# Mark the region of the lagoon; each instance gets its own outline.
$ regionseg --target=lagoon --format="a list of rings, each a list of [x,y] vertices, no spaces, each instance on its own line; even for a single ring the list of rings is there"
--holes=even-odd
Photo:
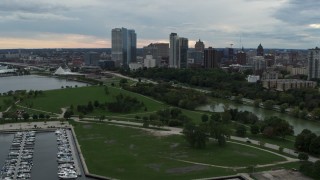
[[[45,90],[60,89],[63,85],[63,87],[70,86],[74,87],[77,86],[79,87],[88,85],[85,83],[83,83],[69,80],[52,77],[33,75],[27,75],[25,76],[16,76],[4,77],[0,77],[0,93],[5,93],[12,90],[12,91],[21,90]]]
[[[240,111],[248,111],[253,113],[259,117],[259,119],[264,119],[272,116],[276,116],[283,119],[287,120],[294,128],[294,134],[296,135],[300,133],[303,129],[308,129],[317,134],[320,135],[320,122],[318,122],[296,118],[287,114],[282,113],[270,110],[262,109],[263,108],[258,108],[248,105],[243,104],[239,104],[229,100],[214,98],[209,104],[202,106],[198,107],[197,110],[213,112],[223,112],[225,107],[238,109]]]

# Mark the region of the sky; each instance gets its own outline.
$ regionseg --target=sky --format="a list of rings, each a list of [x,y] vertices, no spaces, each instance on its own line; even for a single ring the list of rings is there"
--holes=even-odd
[[[217,48],[232,47],[256,48],[260,43],[266,48],[310,49],[320,45],[320,0],[315,0],[0,0],[0,49],[19,48],[111,48],[111,29],[119,27],[124,27],[135,30],[137,34],[137,46],[142,47],[151,43],[160,42],[169,42],[169,33],[174,32],[181,36],[189,39],[189,47],[194,47],[195,42],[199,39],[205,42],[206,47],[211,46]]]

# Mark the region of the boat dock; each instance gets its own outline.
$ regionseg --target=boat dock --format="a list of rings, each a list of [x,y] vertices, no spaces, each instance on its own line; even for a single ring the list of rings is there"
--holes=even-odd
[[[11,145],[10,151],[4,165],[1,170],[0,180],[1,179],[31,179],[31,171],[33,164],[33,153],[35,138],[35,132],[33,131],[26,131],[24,132],[17,132],[14,136],[14,138]]]
[[[57,137],[58,149],[57,158],[58,164],[59,162],[58,170],[58,174],[59,178],[64,179],[76,178],[80,176],[81,176],[81,170],[79,164],[80,166],[78,159],[76,155],[77,150],[76,152],[75,146],[73,142],[73,138],[70,130],[66,129],[57,129],[55,133]]]

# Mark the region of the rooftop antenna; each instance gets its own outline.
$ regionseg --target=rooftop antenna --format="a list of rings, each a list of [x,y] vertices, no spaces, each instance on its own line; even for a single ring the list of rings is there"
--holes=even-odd
[[[231,43],[230,46],[232,48],[234,44]]]

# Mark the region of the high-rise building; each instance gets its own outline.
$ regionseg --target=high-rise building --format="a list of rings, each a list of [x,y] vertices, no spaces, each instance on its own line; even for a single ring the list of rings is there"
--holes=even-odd
[[[179,38],[177,34],[178,33],[171,33],[170,35],[170,39],[169,56],[169,67],[174,68],[178,68],[178,64],[179,48]]]
[[[169,43],[152,43],[147,46],[143,47],[144,58],[146,58],[147,55],[151,55],[155,58],[165,58],[169,57]]]
[[[264,50],[262,45],[260,44],[262,43],[260,43],[257,49],[257,56],[264,56]]]
[[[85,65],[88,66],[98,66],[99,64],[100,55],[96,52],[90,52],[86,53],[84,58],[85,60]]]
[[[238,64],[242,65],[246,65],[247,61],[247,55],[244,51],[243,49],[236,54],[237,62]]]
[[[195,51],[197,51],[204,52],[205,46],[203,42],[199,39],[200,40],[196,42],[195,47]]]
[[[217,68],[218,66],[218,54],[216,50],[214,48],[210,47],[209,48],[204,50],[204,67],[207,68]]]
[[[320,78],[320,48],[316,47],[315,49],[309,49],[308,54],[308,79],[316,79]]]
[[[187,68],[188,64],[188,39],[186,38],[180,37],[176,34],[178,33],[171,33],[170,36],[170,40],[169,59],[169,67],[174,68]]]
[[[128,66],[130,62],[135,62],[136,60],[136,43],[137,45],[136,38],[137,40],[136,34],[134,30],[129,30],[125,28],[114,28],[116,29],[112,29],[112,60],[115,61],[116,66],[120,66],[119,65],[127,67]]]
[[[180,37],[179,40],[179,59],[178,68],[187,68],[188,66],[188,39],[186,38]]]

